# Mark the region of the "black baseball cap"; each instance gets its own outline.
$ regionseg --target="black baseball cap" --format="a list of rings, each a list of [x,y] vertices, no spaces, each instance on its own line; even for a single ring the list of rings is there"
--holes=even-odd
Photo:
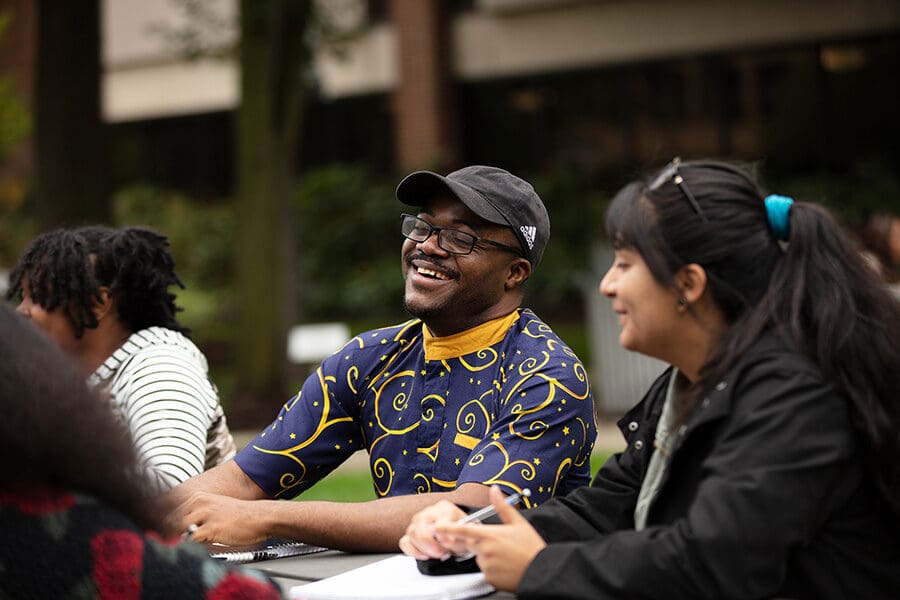
[[[502,169],[490,166],[474,165],[457,170],[445,176],[429,171],[418,171],[406,176],[396,188],[396,198],[407,205],[421,207],[438,189],[446,189],[476,214],[489,222],[510,227],[514,232],[526,258],[535,266],[539,263],[550,235],[550,226],[548,213],[541,199],[529,183]]]

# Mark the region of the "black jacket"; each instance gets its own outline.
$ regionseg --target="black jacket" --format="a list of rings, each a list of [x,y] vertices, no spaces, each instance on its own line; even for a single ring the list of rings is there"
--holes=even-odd
[[[521,598],[885,598],[900,598],[900,525],[879,496],[863,462],[861,442],[850,423],[848,404],[823,381],[819,369],[771,336],[765,336],[750,349],[709,396],[703,400],[681,428],[657,496],[649,509],[646,530],[634,531],[634,506],[652,453],[654,436],[671,370],[656,380],[642,401],[618,423],[629,445],[600,469],[591,485],[523,513],[549,544],[529,566],[516,593]]]

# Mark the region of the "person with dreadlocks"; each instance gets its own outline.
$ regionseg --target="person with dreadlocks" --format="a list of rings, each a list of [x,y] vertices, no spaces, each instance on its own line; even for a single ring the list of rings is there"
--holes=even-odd
[[[231,458],[236,450],[216,389],[209,377],[206,358],[189,338],[191,331],[176,320],[175,295],[169,292],[170,286],[185,287],[175,272],[167,237],[150,229],[133,227],[117,230],[99,225],[72,229],[60,229],[35,237],[11,272],[7,298],[19,301],[17,312],[28,318],[77,361],[86,375],[90,386],[108,394],[130,429],[139,456],[160,491],[165,491],[201,472]]]
[[[148,481],[147,473],[138,467],[138,457],[124,424],[109,410],[108,401],[87,387],[77,365],[54,344],[8,306],[0,305],[0,472],[0,598],[114,598],[179,600],[280,599],[279,587],[261,572],[209,558],[205,547],[185,537],[164,538],[158,533],[169,508]]]

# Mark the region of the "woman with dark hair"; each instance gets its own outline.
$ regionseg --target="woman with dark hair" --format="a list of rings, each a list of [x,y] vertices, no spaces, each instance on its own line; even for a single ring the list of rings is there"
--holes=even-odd
[[[168,249],[168,238],[154,231],[142,228],[111,229],[100,225],[77,229],[49,231],[33,240],[11,273],[8,298],[20,300],[17,311],[31,320],[82,366],[90,386],[108,393],[129,426],[141,460],[162,492],[185,480],[234,456],[235,448],[215,387],[209,378],[206,358],[189,338],[190,331],[176,320],[175,295],[168,290],[171,286],[184,287],[174,271],[174,261]]]
[[[164,511],[151,492],[145,471],[138,467],[137,456],[127,430],[109,408],[108,402],[87,389],[83,376],[53,344],[6,306],[0,306],[0,477],[0,596],[7,598],[182,598],[280,598],[278,589],[258,573],[229,567],[208,557],[202,545],[166,540],[146,531],[159,528]]]
[[[643,398],[619,423],[629,445],[600,468],[591,485],[519,514],[494,489],[492,500],[503,523],[495,526],[455,525],[463,511],[447,502],[418,514],[400,545],[406,553],[422,559],[472,551],[489,582],[522,598],[895,598],[900,596],[900,355],[900,309],[829,215],[818,206],[762,194],[748,173],[724,162],[675,160],[651,181],[628,184],[614,199],[607,214],[607,228],[616,259],[599,286],[619,317],[621,346],[671,363]]]

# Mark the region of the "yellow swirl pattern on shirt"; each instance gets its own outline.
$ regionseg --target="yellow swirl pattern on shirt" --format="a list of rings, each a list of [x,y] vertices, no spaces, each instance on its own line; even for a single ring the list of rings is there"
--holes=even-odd
[[[382,384],[375,392],[375,418],[378,425],[387,435],[401,435],[414,429],[418,426],[418,422],[405,427],[395,428],[390,425],[386,422],[386,415],[382,415],[384,406],[382,396],[385,390],[393,380],[403,378],[413,379],[415,374],[412,370],[406,370],[395,374],[385,379]],[[405,406],[409,399],[407,391],[399,391],[395,395],[387,404],[396,412],[402,410]]]
[[[482,438],[486,436],[490,430],[491,422],[491,418],[489,413],[482,402],[484,398],[491,395],[493,391],[489,390],[477,399],[473,399],[462,406],[457,414],[456,427],[459,432],[478,438]],[[480,431],[475,431],[475,427],[479,425],[479,413],[482,418],[480,420],[483,426]]]
[[[579,447],[583,450],[589,450],[582,453],[575,459],[574,464],[579,467],[585,464],[585,462],[589,460],[592,448],[593,448],[593,442],[588,439],[588,424],[582,419],[580,417],[576,417],[576,421],[581,427],[581,442]]]
[[[485,348],[475,353],[475,356],[480,359],[486,359],[484,363],[480,365],[475,365],[468,362],[461,356],[458,360],[468,371],[475,372],[480,371],[493,365],[498,358],[498,353],[492,348]]]
[[[417,448],[416,451],[417,453],[422,454],[428,457],[432,462],[436,461],[438,449],[440,442],[439,438],[430,447],[424,448]]]
[[[324,431],[336,423],[352,421],[352,417],[344,417],[330,418],[331,404],[328,382],[334,382],[334,377],[325,377],[320,366],[317,372],[323,399],[323,409],[317,426],[310,436],[291,447],[279,450],[270,450],[254,445],[254,449],[265,454],[284,456],[297,464],[300,470],[299,475],[293,472],[287,472],[282,474],[279,479],[281,489],[275,496],[280,496],[294,487],[304,482],[307,471],[306,464],[293,454],[299,450],[306,447],[315,442]],[[285,410],[290,411],[299,399],[299,393],[293,403],[285,403]]]
[[[560,383],[558,378],[547,376],[544,370],[550,359],[550,354],[542,351],[543,361],[536,357],[526,357],[519,366],[518,373],[523,376],[521,380],[512,387],[504,400],[504,404],[510,404],[517,393],[535,376],[549,383],[547,395],[542,401],[535,403],[534,399],[528,400],[531,407],[526,409],[521,402],[514,402],[510,407],[510,412],[517,415],[516,420],[508,426],[510,433],[524,439],[534,440],[540,438],[547,429],[547,424],[541,420],[529,420],[527,431],[518,431],[515,424],[531,415],[544,412],[554,401],[559,390],[575,400],[584,400],[590,395],[590,385],[583,365],[579,362],[574,362],[570,370],[577,381],[584,383],[584,389],[580,391],[575,391]],[[547,340],[549,348],[553,340]]]
[[[414,481],[418,482],[416,488],[417,493],[431,493],[431,482],[423,473],[418,473],[413,476]]]
[[[555,495],[560,479],[561,479],[573,462],[571,458],[565,458],[559,465],[557,469],[553,485],[550,490],[551,495]]]
[[[576,380],[584,384],[584,389],[579,392],[573,390],[560,383],[558,379],[549,377],[543,373],[535,373],[535,375],[544,379],[553,386],[562,390],[567,394],[578,400],[585,400],[590,393],[590,387],[586,370],[581,363],[576,363],[572,365],[572,372]]]
[[[547,334],[553,335],[552,329],[546,324],[532,317],[523,327],[522,333],[528,336],[536,339],[543,338],[547,338]]]
[[[359,375],[359,371],[358,367],[354,365],[349,368],[346,375],[347,385],[355,395],[358,391],[356,385]]]
[[[445,406],[446,402],[444,398],[436,394],[429,394],[424,397],[420,403],[423,408],[422,415],[422,421],[430,422],[435,417],[435,409],[431,406],[426,406],[429,400],[434,400],[442,406]]]
[[[511,460],[509,455],[506,449],[503,445],[496,442],[491,442],[469,458],[468,464],[475,467],[485,460],[485,451],[492,447],[497,449],[503,457],[503,464],[495,475],[490,478],[482,482],[486,485],[502,484],[512,488],[517,487],[509,481],[502,479],[503,475],[512,469],[516,468],[520,468],[519,474],[521,478],[527,481],[532,481],[536,474],[536,468],[528,461],[523,459]]]
[[[517,424],[532,415],[543,412],[554,401],[556,394],[556,386],[552,385],[556,378],[543,378],[552,383],[547,388],[547,396],[538,402],[533,398],[529,399],[532,408],[525,408],[521,402],[513,402],[513,397],[518,393],[524,396],[525,392],[519,392],[532,378],[536,371],[544,367],[549,360],[549,354],[543,353],[544,361],[540,362],[533,358],[527,358],[519,368],[519,373],[524,377],[514,385],[504,399],[504,404],[509,405],[509,413],[517,416],[509,425],[509,433],[523,439],[535,440],[541,437],[548,428],[547,423],[540,419],[527,421],[527,430],[523,431],[517,429]]]
[[[379,458],[373,464],[371,468],[371,472],[373,476],[373,484],[379,497],[389,494],[395,473],[389,461],[384,458]]]
[[[382,433],[373,440],[369,447],[369,454],[373,455],[380,442],[392,436],[403,435],[419,427],[420,421],[398,428],[390,426],[386,421],[403,408],[408,401],[408,392],[399,392],[388,402],[382,402],[382,396],[392,381],[404,378],[414,379],[415,375],[413,371],[407,370],[395,374],[387,378],[382,382],[381,386],[374,390],[374,413],[376,422]],[[385,405],[390,407],[392,411],[385,411]]]

